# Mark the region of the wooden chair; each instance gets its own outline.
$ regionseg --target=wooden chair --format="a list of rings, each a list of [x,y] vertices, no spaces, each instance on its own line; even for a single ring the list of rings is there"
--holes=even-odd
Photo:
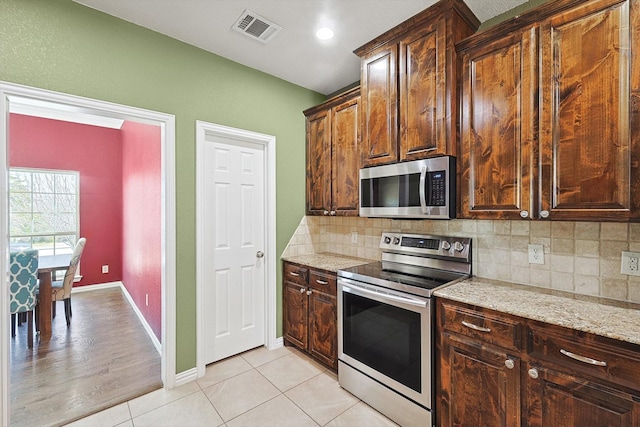
[[[65,313],[67,327],[69,327],[72,314],[71,305],[71,292],[73,285],[76,271],[86,242],[86,238],[80,238],[77,243],[72,254],[69,266],[67,269],[63,280],[52,282],[52,316],[55,317],[56,313],[56,301],[64,301]]]
[[[26,250],[10,253],[10,299],[11,329],[12,337],[15,337],[16,319],[16,314],[26,313],[28,329],[28,347],[32,349],[33,343],[33,312],[37,303],[36,293],[38,281],[37,275],[38,267],[38,251],[33,249]]]

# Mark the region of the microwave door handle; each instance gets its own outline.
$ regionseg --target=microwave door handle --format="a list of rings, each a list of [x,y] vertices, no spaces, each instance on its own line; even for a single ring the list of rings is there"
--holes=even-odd
[[[426,165],[421,167],[420,181],[419,186],[420,184],[419,193],[420,197],[420,201],[422,213],[427,214],[428,210],[426,200],[426,179],[427,169]]]

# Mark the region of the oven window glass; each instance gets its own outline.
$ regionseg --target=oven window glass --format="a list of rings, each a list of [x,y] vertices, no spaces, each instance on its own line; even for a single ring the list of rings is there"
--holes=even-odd
[[[420,314],[390,305],[345,292],[343,296],[343,352],[362,363],[418,392],[421,392],[421,351]]]

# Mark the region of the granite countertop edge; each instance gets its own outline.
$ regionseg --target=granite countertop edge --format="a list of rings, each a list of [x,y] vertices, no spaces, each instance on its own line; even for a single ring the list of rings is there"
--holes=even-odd
[[[353,257],[330,253],[315,253],[317,254],[312,254],[281,257],[282,260],[285,261],[303,265],[308,267],[315,268],[337,273],[338,270],[353,267],[364,264],[375,262],[375,260]]]
[[[531,286],[476,277],[473,277],[442,287],[434,292],[435,296],[494,310],[518,316],[586,332],[618,340],[640,345],[640,304],[582,295]]]

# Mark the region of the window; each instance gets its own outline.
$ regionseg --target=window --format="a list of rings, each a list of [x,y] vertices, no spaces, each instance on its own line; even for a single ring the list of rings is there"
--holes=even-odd
[[[38,249],[41,256],[71,254],[79,236],[79,172],[54,170],[11,168],[9,172],[9,190],[10,212],[9,222],[10,250],[14,251],[26,248]]]

